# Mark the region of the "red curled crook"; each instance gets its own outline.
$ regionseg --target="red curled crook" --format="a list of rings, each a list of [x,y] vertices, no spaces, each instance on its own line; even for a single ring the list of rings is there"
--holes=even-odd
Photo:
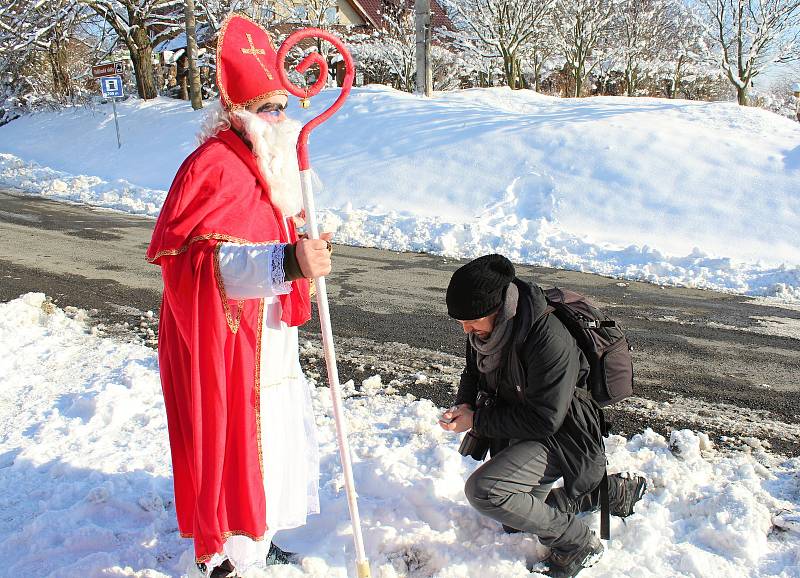
[[[311,87],[303,88],[296,86],[289,80],[285,65],[285,59],[290,49],[306,38],[319,38],[327,41],[335,47],[343,58],[345,65],[345,75],[340,95],[330,107],[304,125],[298,140],[297,149],[299,167],[301,171],[309,169],[310,165],[308,154],[308,138],[312,130],[332,116],[343,104],[351,89],[355,74],[355,70],[352,57],[339,38],[330,32],[317,28],[306,28],[297,31],[290,35],[282,44],[277,54],[277,69],[281,82],[286,90],[290,93],[301,98],[309,98],[318,94],[324,87],[328,74],[328,65],[324,58],[317,52],[310,53],[295,67],[296,71],[302,74],[316,64],[320,69],[318,79]]]

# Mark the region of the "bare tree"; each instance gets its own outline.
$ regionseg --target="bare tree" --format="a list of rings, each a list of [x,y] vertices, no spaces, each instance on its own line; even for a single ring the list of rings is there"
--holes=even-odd
[[[263,0],[197,0],[196,5],[196,12],[198,15],[198,19],[210,25],[215,32],[219,30],[226,16],[233,12],[237,12],[249,14],[253,19],[259,22],[264,23],[271,19],[274,12],[271,1]]]
[[[584,81],[599,60],[598,55],[592,55],[598,49],[614,15],[614,10],[619,3],[618,0],[559,0],[554,14],[556,32],[559,38],[562,55],[574,80],[574,96],[581,96]]]
[[[558,46],[553,24],[552,8],[544,17],[537,32],[522,48],[520,53],[521,71],[526,74],[525,79],[530,78],[529,87],[538,92],[542,87],[542,80],[548,67],[553,64],[558,51]]]
[[[65,104],[75,98],[75,85],[69,70],[69,58],[70,46],[81,42],[77,29],[85,16],[72,0],[52,0],[48,2],[39,2],[31,0],[13,0],[8,3],[0,6],[0,55],[8,58],[8,65],[16,65],[29,58],[36,59],[31,53],[35,52],[46,61],[51,77],[51,93],[58,103]]]
[[[417,44],[414,3],[406,0],[383,0],[380,13],[382,28],[368,32],[355,30],[346,36],[346,42],[354,58],[358,68],[370,82],[378,82],[391,85],[400,90],[411,92],[415,90],[417,60],[416,56]],[[431,90],[447,90],[457,87],[466,67],[462,58],[453,51],[447,43],[442,41],[442,29],[434,29],[432,33],[430,57],[432,83]]]
[[[398,79],[397,88],[409,92],[413,92],[416,79],[416,27],[414,10],[403,0],[383,0],[381,13],[384,26],[382,40],[386,46],[385,57]]]
[[[748,105],[748,91],[754,78],[771,64],[789,62],[800,59],[800,0],[701,0],[708,19],[707,32],[718,48],[717,63],[736,90],[739,105]]]
[[[416,80],[416,32],[414,8],[403,0],[382,0],[380,12],[382,28],[369,33],[358,32],[350,35],[347,40],[357,64],[364,70],[373,82],[391,83],[397,89],[413,93]]]
[[[713,51],[708,45],[708,39],[699,16],[693,9],[681,3],[675,3],[675,12],[668,34],[670,39],[665,43],[661,61],[660,74],[664,81],[667,98],[675,98],[683,88],[690,86],[695,80],[701,77],[710,78],[719,76],[718,68],[714,65],[709,64],[709,56]]]
[[[624,74],[626,92],[627,96],[634,96],[642,81],[653,74],[666,49],[671,43],[670,35],[677,11],[677,0],[623,0],[616,11],[618,15],[615,29],[616,35],[615,41],[618,45],[621,63]]]
[[[140,98],[147,99],[155,98],[158,94],[154,74],[152,59],[154,46],[175,36],[181,30],[181,19],[183,15],[183,0],[76,0],[81,4],[88,6],[114,30],[119,39],[127,48],[133,65],[137,90]]]
[[[338,0],[305,0],[298,2],[291,0],[274,0],[268,4],[264,4],[261,9],[261,20],[265,25],[275,27],[285,24],[300,28],[312,27],[330,31],[336,26],[339,20]],[[320,39],[315,39],[316,51],[322,55],[329,63],[336,49],[330,44]]]
[[[513,89],[522,87],[520,60],[527,46],[543,33],[545,18],[557,0],[448,0],[447,5],[454,22],[463,32],[454,38],[462,50],[470,51],[483,58],[501,58],[508,85]]]
[[[202,90],[199,71],[196,60],[198,51],[196,29],[195,6],[194,0],[185,0],[185,22],[186,38],[187,42],[186,51],[188,70],[188,77],[189,92],[193,109],[197,110],[202,108]]]

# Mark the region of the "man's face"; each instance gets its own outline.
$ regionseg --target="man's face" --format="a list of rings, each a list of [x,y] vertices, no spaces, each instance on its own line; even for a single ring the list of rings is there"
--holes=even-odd
[[[465,334],[475,333],[479,338],[486,340],[490,335],[493,329],[499,311],[497,311],[487,316],[473,320],[459,320],[459,321]]]
[[[248,106],[247,110],[253,114],[257,114],[262,118],[270,122],[280,121],[286,118],[284,112],[288,102],[287,96],[283,95],[274,95],[260,100]]]

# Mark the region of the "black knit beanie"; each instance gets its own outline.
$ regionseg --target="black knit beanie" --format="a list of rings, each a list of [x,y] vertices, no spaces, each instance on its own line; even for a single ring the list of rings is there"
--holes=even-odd
[[[481,318],[491,313],[501,305],[503,301],[505,290],[515,277],[515,271],[512,263],[504,256],[497,254],[490,254],[478,258],[466,264],[455,271],[451,278],[446,295],[446,300],[449,316],[459,320],[472,320]]]

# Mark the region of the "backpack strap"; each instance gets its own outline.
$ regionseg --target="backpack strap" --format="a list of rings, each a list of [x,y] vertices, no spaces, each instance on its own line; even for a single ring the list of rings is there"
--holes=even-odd
[[[600,503],[601,509],[600,530],[601,538],[605,540],[610,540],[610,516],[609,487],[607,468],[607,463],[600,486]],[[601,430],[601,434],[604,438],[608,436],[609,430],[604,411],[595,403],[592,404],[597,408]]]
[[[607,468],[607,463],[599,486],[600,514],[600,537],[605,540],[610,540],[610,510],[609,487]],[[603,409],[599,407],[587,390],[576,386],[575,395],[588,401],[597,411],[600,429],[600,436],[607,437],[609,433],[608,425],[606,419]]]
[[[610,540],[610,511],[608,479],[607,468],[600,484],[600,504],[601,508],[600,525],[600,537],[605,540]]]
[[[538,321],[547,315],[548,315],[555,312],[556,310],[553,306],[548,304],[537,319],[535,320]]]

